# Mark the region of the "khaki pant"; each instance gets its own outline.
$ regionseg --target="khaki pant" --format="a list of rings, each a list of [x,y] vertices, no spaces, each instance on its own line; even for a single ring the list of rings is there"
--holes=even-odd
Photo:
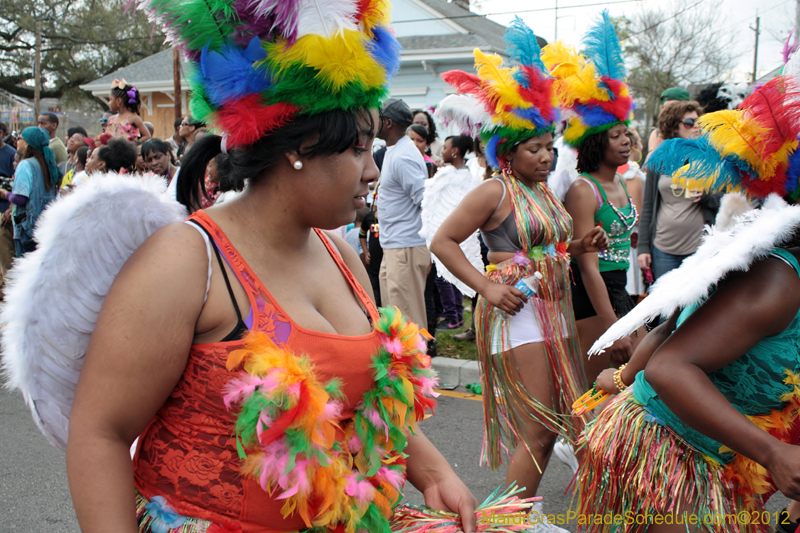
[[[430,250],[425,245],[411,248],[385,249],[380,270],[380,285],[382,305],[386,307],[396,306],[410,320],[415,323],[421,328],[427,328],[427,319],[425,303],[425,287],[428,269],[431,259]]]
[[[5,287],[5,278],[12,265],[12,262],[16,255],[14,242],[13,239],[13,230],[11,226],[7,227],[0,226],[0,287]],[[0,293],[0,299],[2,299],[2,293]]]

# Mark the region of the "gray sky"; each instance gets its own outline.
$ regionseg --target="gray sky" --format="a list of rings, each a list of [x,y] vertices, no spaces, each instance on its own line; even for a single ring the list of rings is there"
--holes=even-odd
[[[749,81],[749,74],[752,70],[755,32],[748,28],[754,26],[757,12],[761,18],[761,30],[758,59],[758,75],[763,75],[781,64],[782,40],[795,25],[795,6],[800,0],[722,0],[718,26],[720,31],[732,32],[738,36],[735,52],[737,60],[729,81]],[[577,45],[592,20],[606,6],[612,16],[624,15],[630,18],[639,11],[664,5],[673,0],[638,0],[622,3],[602,3],[595,0],[558,0],[558,39]],[[502,13],[518,10],[545,10],[519,13],[522,19],[538,34],[549,41],[553,40],[555,32],[555,10],[556,0],[479,0],[477,5],[473,1],[473,10],[480,13]],[[509,24],[514,15],[496,15],[488,17],[502,24]],[[568,8],[575,5],[598,4],[594,7]],[[698,8],[712,0],[701,0]],[[689,6],[699,0],[688,0]]]

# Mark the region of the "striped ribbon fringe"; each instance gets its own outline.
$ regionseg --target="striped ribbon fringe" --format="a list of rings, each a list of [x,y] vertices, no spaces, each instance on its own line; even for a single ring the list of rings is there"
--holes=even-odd
[[[543,334],[551,387],[550,408],[538,400],[521,383],[518,365],[510,350],[508,324],[494,313],[494,308],[479,296],[476,308],[476,331],[479,363],[484,394],[484,440],[480,463],[494,469],[502,464],[504,455],[510,454],[508,448],[522,443],[532,455],[529,439],[525,438],[525,429],[532,420],[574,442],[583,428],[585,418],[571,415],[571,406],[587,387],[573,315],[570,288],[569,267],[566,258],[546,256],[540,260],[524,266],[507,261],[487,275],[492,282],[512,285],[537,269],[543,276],[539,290],[540,298],[531,299],[527,305],[533,305]],[[501,353],[492,355],[493,331],[499,331]]]
[[[647,419],[647,411],[633,397],[629,388],[613,400],[593,423],[587,425],[585,436],[585,454],[575,478],[578,516],[595,516],[599,514],[621,515],[624,519],[633,518],[621,524],[597,523],[587,518],[582,533],[645,533],[649,526],[635,519],[648,515],[672,515],[678,521],[684,512],[711,523],[701,522],[700,530],[718,533],[765,533],[770,530],[766,524],[746,524],[736,520],[736,516],[744,512],[751,515],[764,510],[761,497],[744,499],[741,490],[726,473],[726,468],[690,445],[668,427]]]

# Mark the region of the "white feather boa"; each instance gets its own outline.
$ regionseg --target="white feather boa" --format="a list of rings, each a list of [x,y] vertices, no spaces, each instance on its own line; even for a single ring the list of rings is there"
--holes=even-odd
[[[68,195],[60,197],[45,210],[38,221],[34,235],[38,243],[37,250],[16,261],[9,274],[2,314],[2,367],[7,387],[21,391],[37,425],[51,443],[63,450],[66,446],[69,416],[75,388],[83,363],[84,355],[103,300],[114,279],[132,253],[154,232],[167,224],[184,220],[187,215],[183,206],[165,197],[166,183],[159,176],[133,177],[105,174],[88,179]]]
[[[630,334],[644,324],[659,316],[668,317],[677,310],[708,297],[711,289],[731,271],[747,271],[753,263],[766,257],[770,250],[790,238],[800,226],[800,205],[788,205],[778,196],[774,194],[768,197],[761,210],[751,210],[740,216],[735,225],[727,229],[712,227],[696,253],[686,259],[682,265],[659,278],[651,289],[649,295],[629,313],[609,328],[592,346],[590,354],[600,353],[618,339]]]
[[[445,219],[452,213],[468,192],[480,183],[467,168],[459,170],[449,165],[440,168],[432,179],[425,181],[425,190],[422,202],[422,228],[419,233],[421,237],[425,239],[429,248],[436,232]],[[480,246],[477,231],[459,245],[470,262],[478,271],[483,271],[483,264],[480,251]],[[457,287],[467,297],[473,297],[476,292],[453,275],[446,268],[436,256],[432,255],[437,270],[437,274]]]

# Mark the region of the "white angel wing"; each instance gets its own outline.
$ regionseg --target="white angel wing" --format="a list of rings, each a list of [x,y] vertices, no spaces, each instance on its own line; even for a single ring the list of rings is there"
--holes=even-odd
[[[556,194],[560,201],[564,201],[567,193],[572,184],[578,178],[577,163],[577,150],[576,150],[563,142],[563,136],[556,140],[555,145],[558,150],[558,158],[555,169],[549,176],[547,182],[548,187]]]
[[[480,183],[468,169],[457,170],[451,166],[445,166],[440,169],[433,178],[427,181],[422,203],[422,228],[419,235],[425,239],[429,248],[434,235],[442,223],[455,209],[467,193]],[[460,245],[462,250],[472,265],[479,271],[483,271],[483,263],[481,257],[480,246],[477,231]],[[437,270],[437,274],[457,287],[467,297],[473,297],[476,292],[453,275],[446,268],[436,256],[432,254]]]
[[[777,194],[769,195],[761,210],[751,210],[741,216],[736,224],[726,231],[713,227],[696,253],[686,259],[681,266],[658,279],[651,289],[649,295],[630,312],[615,323],[596,341],[590,350],[590,354],[599,353],[618,339],[630,334],[648,321],[659,316],[668,317],[674,312],[708,296],[711,288],[730,271],[747,271],[752,263],[765,257],[771,249],[792,236],[800,221],[800,206],[786,204]]]
[[[65,449],[68,432],[68,421],[75,388],[82,367],[84,355],[103,300],[114,279],[130,255],[156,230],[170,223],[182,221],[187,215],[183,206],[164,197],[166,183],[159,176],[131,177],[108,174],[86,180],[70,194],[59,198],[44,211],[37,224],[35,237],[39,245],[37,250],[16,261],[9,275],[2,315],[2,368],[7,381],[6,387],[21,390],[39,430],[58,448]]]

